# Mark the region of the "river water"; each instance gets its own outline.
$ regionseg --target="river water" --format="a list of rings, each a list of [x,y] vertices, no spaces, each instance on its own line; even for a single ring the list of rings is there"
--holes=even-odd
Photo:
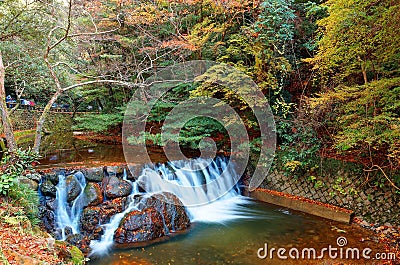
[[[171,236],[168,240],[143,247],[124,249],[113,248],[100,254],[93,254],[90,258],[89,265],[146,264],[176,264],[180,265],[201,264],[336,264],[342,262],[346,264],[377,264],[364,259],[332,259],[326,252],[322,259],[301,258],[301,251],[305,248],[315,248],[316,256],[320,255],[322,249],[331,246],[340,250],[336,240],[340,237],[344,237],[347,241],[347,245],[343,246],[344,252],[347,248],[359,248],[360,254],[364,248],[371,248],[374,252],[383,251],[381,246],[375,242],[374,236],[367,231],[356,226],[335,222],[256,201],[238,195],[224,199],[219,207],[215,204],[211,207],[203,207],[202,212],[192,219],[192,223],[190,229],[184,233]],[[122,147],[113,145],[95,144],[88,142],[84,144],[80,142],[77,148],[65,148],[51,152],[47,152],[41,163],[42,168],[53,167],[64,167],[80,165],[88,167],[104,164],[124,163]],[[293,248],[300,250],[300,259],[282,259],[278,257],[276,251],[262,260],[259,255],[263,256],[267,245],[268,252],[273,248],[283,248],[288,251]],[[166,162],[161,150],[155,148],[149,151],[153,161]],[[232,205],[237,214],[223,212],[225,205]],[[219,214],[231,214],[232,218],[221,217],[213,218]],[[189,213],[197,211],[188,207]]]
[[[161,242],[142,248],[136,248],[119,250],[115,249],[108,254],[99,258],[93,257],[89,264],[103,265],[142,264],[177,264],[181,265],[200,264],[244,264],[248,265],[261,264],[339,264],[343,262],[347,264],[373,264],[364,259],[356,260],[330,259],[326,252],[324,259],[290,259],[284,260],[278,258],[275,251],[272,258],[268,257],[264,259],[259,258],[257,252],[267,244],[269,249],[274,248],[285,248],[288,252],[292,247],[301,250],[305,248],[315,248],[319,257],[321,249],[330,245],[338,249],[337,237],[345,237],[348,242],[347,246],[352,248],[357,247],[361,250],[368,247],[376,251],[381,247],[372,241],[359,242],[363,238],[368,238],[366,231],[354,226],[334,222],[267,204],[253,201],[249,204],[243,205],[242,212],[249,218],[232,220],[224,223],[199,221],[193,223],[189,231],[171,238],[167,241]],[[337,232],[339,228],[346,232]],[[264,254],[263,250],[260,254]]]

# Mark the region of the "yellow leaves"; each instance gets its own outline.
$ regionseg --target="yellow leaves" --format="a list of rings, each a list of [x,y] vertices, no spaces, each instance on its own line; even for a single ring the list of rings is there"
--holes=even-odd
[[[285,163],[284,166],[284,167],[288,169],[292,172],[294,172],[297,168],[301,166],[301,162],[299,161],[289,161]]]

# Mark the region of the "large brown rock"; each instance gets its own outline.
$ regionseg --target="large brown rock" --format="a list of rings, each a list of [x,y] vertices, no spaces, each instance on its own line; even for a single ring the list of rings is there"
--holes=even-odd
[[[103,188],[105,185],[105,193],[107,198],[112,199],[120,197],[124,197],[129,196],[132,191],[132,185],[127,181],[120,179],[115,176],[111,176],[113,177],[108,177],[103,180]]]
[[[153,240],[178,231],[182,231],[186,229],[190,226],[190,220],[184,207],[178,197],[171,193],[165,192],[164,192],[150,196],[139,196],[135,198],[138,210],[132,211],[125,215],[114,235],[115,242],[119,244],[142,243],[146,241]]]
[[[121,244],[138,243],[155,239],[159,238],[165,235],[162,215],[155,209],[148,208],[143,211],[134,210],[129,213],[124,217],[114,235],[114,242]]]
[[[146,197],[142,199],[139,205],[139,209],[152,208],[156,210],[162,215],[166,230],[166,233],[174,232],[184,230],[190,226],[190,219],[187,213],[185,208],[182,203],[177,196],[171,193],[167,192],[163,192],[161,193],[155,194],[150,197]]]
[[[103,202],[103,196],[100,185],[96,183],[89,182],[86,186],[84,190],[85,200],[84,205],[87,206],[95,206]]]
[[[76,199],[80,193],[81,193],[82,189],[78,181],[74,175],[69,175],[68,177],[67,175],[65,182],[67,194],[67,201],[70,202]]]
[[[118,198],[111,201],[107,201],[99,205],[95,206],[90,206],[84,209],[80,218],[80,229],[81,233],[88,236],[92,239],[99,239],[103,233],[103,229],[101,226],[101,224],[109,223],[110,219],[116,214],[121,212],[125,210],[126,204],[126,198]]]

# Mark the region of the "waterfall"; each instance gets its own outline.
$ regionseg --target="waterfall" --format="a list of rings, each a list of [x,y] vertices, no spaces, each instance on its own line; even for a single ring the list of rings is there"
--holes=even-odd
[[[121,221],[126,214],[136,209],[137,209],[135,200],[132,198],[136,193],[133,192],[138,192],[138,188],[135,182],[134,185],[135,186],[131,195],[129,196],[131,201],[128,206],[124,211],[113,216],[108,224],[103,225],[103,227],[105,231],[100,240],[95,240],[91,241],[90,246],[92,250],[92,255],[95,254],[101,254],[107,252],[113,244],[113,239],[115,230],[117,229]]]
[[[201,158],[189,160],[175,161],[162,164],[147,165],[142,167],[140,176],[134,181],[128,180],[125,169],[122,179],[132,184],[132,191],[127,200],[128,205],[125,206],[125,210],[112,216],[109,222],[101,225],[104,232],[99,240],[92,240],[90,244],[93,254],[103,254],[113,245],[114,234],[125,215],[132,211],[141,209],[139,205],[140,201],[135,197],[139,194],[146,197],[155,193],[168,192],[175,194],[185,206],[191,222],[210,222],[225,223],[240,218],[251,218],[246,212],[245,205],[252,202],[246,197],[241,196],[240,188],[238,184],[240,177],[235,173],[234,164],[225,157],[219,157],[212,159],[205,159]],[[79,233],[79,220],[84,207],[85,196],[84,191],[86,185],[85,176],[79,171],[72,176],[79,184],[81,189],[80,193],[73,202],[67,203],[68,191],[65,174],[59,174],[59,182],[56,188],[56,227],[62,231],[62,239],[66,238],[66,230],[69,226],[73,233]],[[140,193],[139,185],[147,192]]]
[[[246,208],[242,206],[251,202],[248,198],[240,195],[240,189],[237,181],[241,176],[235,176],[234,168],[228,168],[228,158],[222,157],[218,157],[215,159],[199,159],[176,161],[163,164],[150,165],[143,168],[142,173],[134,183],[139,182],[149,195],[159,192],[170,192],[175,194],[182,202],[188,210],[191,222],[213,222],[224,223],[235,219],[244,218],[250,218],[250,216],[245,214]],[[137,185],[135,185],[129,199],[131,202],[125,211],[116,215],[111,219],[109,224],[104,225],[105,232],[99,241],[91,241],[92,254],[101,254],[106,252],[113,244],[113,235],[123,217],[132,210],[137,209],[137,202],[132,198],[139,193]],[[215,182],[212,186],[208,184]],[[224,175],[224,179],[220,178]]]
[[[83,209],[84,189],[86,185],[85,176],[80,172],[78,172],[73,175],[73,178],[77,181],[79,185],[81,190],[79,194],[76,199],[72,203],[72,205],[69,204],[67,200],[68,192],[67,190],[66,177],[64,173],[60,173],[58,176],[59,178],[59,182],[56,187],[56,225],[58,229],[61,229],[62,233],[62,239],[65,240],[66,236],[66,228],[70,228],[73,234],[79,233],[79,223],[80,215]]]
[[[173,193],[178,196],[181,201],[187,208],[192,222],[216,222],[221,223],[240,218],[248,218],[240,212],[242,206],[251,202],[247,197],[241,196],[240,188],[237,182],[240,178],[235,172],[233,164],[229,164],[229,159],[225,157],[218,157],[214,159],[202,159],[184,160],[171,162],[154,166],[154,168],[146,167],[138,180],[144,187],[147,192],[152,193],[166,191]]]

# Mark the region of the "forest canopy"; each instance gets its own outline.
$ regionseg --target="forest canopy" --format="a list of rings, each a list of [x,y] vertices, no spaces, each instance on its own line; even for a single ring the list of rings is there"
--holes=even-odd
[[[251,77],[265,95],[273,111],[276,120],[281,167],[294,175],[312,172],[316,157],[324,155],[361,163],[369,170],[380,170],[389,175],[394,183],[400,183],[398,171],[400,167],[400,67],[400,4],[390,0],[375,1],[345,0],[312,1],[296,0],[167,0],[145,1],[111,0],[74,1],[2,0],[0,4],[0,49],[4,68],[2,96],[30,99],[43,109],[43,120],[53,104],[68,105],[73,112],[92,110],[99,112],[76,117],[76,129],[87,130],[103,133],[121,127],[125,108],[136,88],[157,71],[171,65],[192,60],[208,60],[223,63],[236,68]],[[175,87],[165,102],[158,102],[150,121],[157,128],[177,100],[204,95],[221,99],[232,106],[244,119],[251,136],[253,152],[259,149],[259,131],[247,105],[224,88],[216,85],[180,84]],[[213,137],[221,142],[220,148],[224,148],[224,128],[210,119],[197,119],[186,126],[180,139],[182,145],[194,148],[202,137]],[[159,130],[155,129],[147,138],[157,144]],[[3,127],[6,131],[6,109],[2,106]],[[40,145],[41,130],[37,130],[37,140]]]

